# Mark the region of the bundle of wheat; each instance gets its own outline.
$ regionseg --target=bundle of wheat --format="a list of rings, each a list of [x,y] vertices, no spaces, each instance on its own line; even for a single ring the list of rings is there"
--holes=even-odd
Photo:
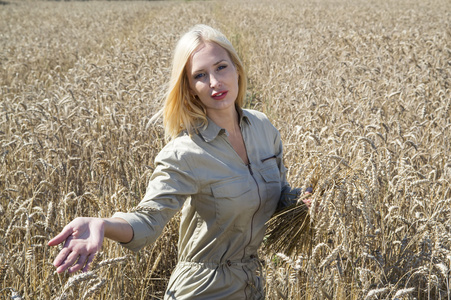
[[[268,222],[268,229],[265,241],[266,247],[272,251],[278,253],[280,252],[290,254],[298,253],[308,245],[312,236],[311,234],[310,217],[307,206],[301,201],[288,207],[287,207],[276,213]]]

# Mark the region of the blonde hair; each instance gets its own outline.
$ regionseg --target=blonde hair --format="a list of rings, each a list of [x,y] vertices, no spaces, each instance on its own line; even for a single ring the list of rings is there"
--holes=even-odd
[[[238,84],[239,88],[237,98],[235,103],[238,107],[242,107],[246,93],[247,81],[243,65],[235,50],[230,42],[221,32],[206,25],[196,25],[181,37],[176,46],[174,53],[171,77],[167,94],[163,110],[163,122],[166,140],[170,140],[176,138],[181,132],[185,130],[191,135],[199,128],[207,124],[206,110],[202,103],[190,93],[186,67],[194,51],[201,45],[207,42],[217,44],[226,50],[235,66],[239,75]]]

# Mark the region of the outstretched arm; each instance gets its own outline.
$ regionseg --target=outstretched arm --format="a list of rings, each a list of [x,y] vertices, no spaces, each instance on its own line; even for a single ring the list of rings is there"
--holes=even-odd
[[[90,264],[93,260],[97,251],[99,251],[103,243],[104,237],[125,243],[130,241],[133,237],[133,229],[125,220],[118,218],[100,219],[102,218],[81,218],[75,219],[64,227],[60,233],[48,242],[48,246],[54,246],[64,242],[64,246],[55,259],[53,263],[56,268],[58,273],[61,273],[68,269],[69,274],[82,269],[85,273],[88,269]]]

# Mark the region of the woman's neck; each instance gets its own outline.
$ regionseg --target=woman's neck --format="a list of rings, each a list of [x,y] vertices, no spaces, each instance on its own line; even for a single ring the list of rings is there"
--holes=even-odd
[[[238,115],[238,113],[234,107],[233,110],[223,111],[215,111],[211,113],[207,113],[207,115],[214,123],[220,127],[225,129],[230,134],[234,135],[238,132],[240,131]]]

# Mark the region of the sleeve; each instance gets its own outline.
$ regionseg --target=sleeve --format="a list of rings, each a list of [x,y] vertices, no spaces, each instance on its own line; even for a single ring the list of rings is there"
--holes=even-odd
[[[302,188],[292,188],[287,181],[286,176],[286,169],[283,162],[283,147],[279,130],[277,132],[274,144],[275,148],[276,157],[280,172],[281,184],[282,188],[281,190],[281,194],[278,205],[277,210],[279,210],[296,203],[297,199],[302,192]]]
[[[137,207],[128,213],[117,212],[112,216],[122,218],[132,226],[134,235],[132,240],[127,243],[120,243],[125,247],[136,252],[145,246],[154,242],[158,238],[167,222],[180,210],[187,198],[191,195],[196,193],[198,189],[194,175],[184,157],[180,155],[175,151],[166,151],[163,149],[158,155],[155,160],[156,167],[151,177],[144,197]]]

